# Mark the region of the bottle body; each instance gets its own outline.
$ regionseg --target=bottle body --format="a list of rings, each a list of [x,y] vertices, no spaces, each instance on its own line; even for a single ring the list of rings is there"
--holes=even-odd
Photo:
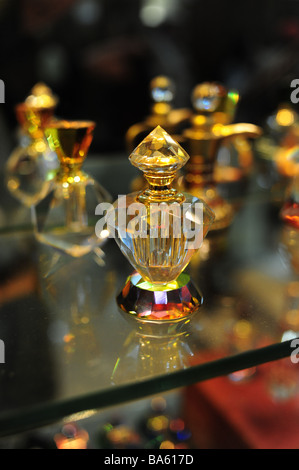
[[[99,236],[95,231],[95,209],[98,204],[109,199],[108,193],[92,177],[82,172],[73,177],[57,179],[53,184],[53,189],[44,200],[33,209],[34,215],[36,237],[40,242],[45,243],[71,255],[77,257],[85,255],[104,242],[108,236],[107,232]]]
[[[203,201],[186,193],[182,202],[168,201],[142,203],[139,199],[140,193],[136,192],[120,198],[114,204],[114,208],[110,223],[115,233],[116,240],[121,250],[145,281],[163,289],[167,285],[176,280],[179,275],[187,265],[194,254],[200,247],[213,219],[213,214]]]

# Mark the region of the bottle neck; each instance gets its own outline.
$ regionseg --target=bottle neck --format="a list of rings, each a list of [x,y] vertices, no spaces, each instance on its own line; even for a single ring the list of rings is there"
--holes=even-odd
[[[43,137],[33,138],[31,134],[26,134],[26,146],[27,146],[33,149],[35,152],[40,153],[44,153],[46,150],[47,148],[47,144]]]
[[[144,175],[146,179],[149,184],[149,187],[140,193],[138,197],[139,201],[144,203],[149,202],[149,203],[156,202],[183,202],[185,198],[183,194],[178,192],[175,188],[172,187],[172,183],[175,177],[175,173],[165,174],[159,175],[155,174],[151,174],[145,173]]]
[[[30,140],[35,141],[44,140],[44,133],[42,129],[42,128],[34,126],[35,125],[29,126],[28,124],[28,127],[23,128],[23,131],[24,133]]]
[[[71,182],[82,179],[83,174],[82,167],[82,162],[76,163],[66,163],[62,162],[59,170],[57,174],[57,180],[58,182],[62,182],[66,181]]]

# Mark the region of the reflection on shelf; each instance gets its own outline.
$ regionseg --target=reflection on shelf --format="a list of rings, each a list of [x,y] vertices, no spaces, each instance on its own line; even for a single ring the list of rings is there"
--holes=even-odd
[[[107,282],[99,285],[98,279],[103,268],[99,266],[93,255],[76,259],[45,246],[40,246],[39,267],[39,287],[41,295],[49,311],[50,323],[47,332],[48,337],[53,348],[53,354],[58,356],[61,369],[60,373],[65,375],[63,382],[69,391],[73,387],[79,391],[85,387],[84,380],[97,380],[102,360],[102,350],[101,339],[97,332],[97,322],[101,313],[98,307],[105,308],[105,301],[103,295],[103,288],[106,292],[107,298],[109,298],[109,277]],[[75,372],[76,368],[81,379],[77,381]]]
[[[155,332],[138,329],[124,319],[117,309],[116,296],[132,268],[120,252],[113,239],[100,249],[98,258],[95,253],[76,259],[45,245],[38,245],[29,231],[0,236],[2,280],[0,284],[1,306],[1,338],[5,342],[7,363],[0,367],[0,391],[3,407],[9,416],[0,414],[0,434],[22,425],[25,412],[33,425],[38,425],[45,405],[45,419],[64,417],[65,411],[72,413],[123,402],[149,393],[153,394],[185,382],[185,377],[201,381],[203,368],[209,376],[222,375],[243,367],[242,350],[233,347],[231,336],[235,325],[240,321],[250,322],[253,334],[252,342],[239,341],[255,364],[262,362],[267,355],[262,348],[274,344],[274,355],[287,350],[280,347],[283,333],[292,329],[296,332],[297,304],[296,289],[289,284],[295,279],[288,260],[282,258],[280,222],[269,218],[270,201],[259,194],[250,195],[236,216],[227,233],[215,238],[209,235],[202,251],[202,259],[194,259],[187,269],[202,289],[204,300],[202,308],[183,330],[168,331],[159,338]],[[114,170],[126,175],[126,181],[131,182],[130,173],[125,173],[126,166],[118,162]],[[289,245],[288,256],[298,257],[296,240]],[[259,379],[259,365],[257,372],[247,384],[253,386]],[[99,164],[99,169],[91,174],[103,174],[103,167]],[[10,411],[18,412],[13,422]],[[234,389],[240,386],[233,383],[225,377]],[[290,243],[293,239],[289,231],[286,235]],[[40,406],[39,411],[34,412],[34,405]],[[280,326],[287,319],[289,325]],[[269,386],[275,382],[269,377]],[[11,224],[15,215],[12,210]]]

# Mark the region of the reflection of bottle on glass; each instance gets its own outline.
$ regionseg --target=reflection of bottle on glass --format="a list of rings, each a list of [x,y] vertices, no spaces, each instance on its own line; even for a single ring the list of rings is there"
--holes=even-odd
[[[34,86],[31,93],[24,102],[16,105],[16,115],[21,128],[22,138],[19,146],[11,154],[6,164],[6,182],[8,190],[23,204],[29,207],[44,198],[49,189],[50,182],[53,178],[58,168],[58,160],[55,152],[50,149],[44,137],[44,128],[53,118],[55,108],[57,104],[57,99],[46,85],[40,83]]]
[[[190,364],[190,358],[194,355],[192,340],[189,329],[185,327],[179,327],[178,324],[174,324],[165,335],[165,328],[160,333],[160,335],[152,333],[150,329],[146,326],[137,331],[133,330],[126,339],[122,349],[114,367],[111,378],[112,382],[119,385],[132,380],[149,378],[155,376],[161,375],[188,368]]]
[[[238,354],[248,350],[252,348],[255,344],[255,330],[253,325],[250,321],[243,319],[239,319],[234,325],[230,337],[230,348],[233,353]],[[228,377],[232,382],[239,383],[250,380],[256,373],[256,367],[251,367],[246,369],[241,370],[231,373]]]

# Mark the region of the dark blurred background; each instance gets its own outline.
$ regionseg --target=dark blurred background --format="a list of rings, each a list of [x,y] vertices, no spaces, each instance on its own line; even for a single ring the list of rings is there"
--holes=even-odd
[[[60,98],[57,114],[62,118],[96,120],[97,126],[91,151],[99,154],[125,151],[124,136],[129,126],[142,120],[150,111],[149,82],[156,74],[167,74],[176,84],[175,106],[190,106],[190,93],[196,84],[205,80],[216,80],[238,89],[242,97],[236,119],[263,125],[266,116],[274,110],[281,101],[290,101],[290,82],[299,75],[298,65],[299,41],[299,0],[254,0],[243,2],[236,0],[9,0],[0,0],[0,77],[6,85],[6,104],[1,106],[1,128],[8,140],[0,142],[1,161],[5,160],[6,153],[11,146],[16,126],[14,105],[25,98],[36,81],[46,82]]]

